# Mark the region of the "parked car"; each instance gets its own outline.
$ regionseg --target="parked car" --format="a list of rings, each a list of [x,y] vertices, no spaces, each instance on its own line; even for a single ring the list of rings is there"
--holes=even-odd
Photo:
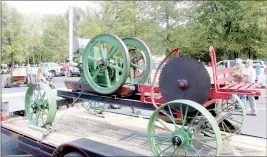
[[[39,69],[40,67],[43,71],[43,73],[51,72],[55,78],[56,75],[57,76],[61,76],[65,75],[63,73],[63,67],[60,65],[56,63],[52,62],[47,62],[43,63],[40,63],[39,65]]]
[[[80,69],[78,67],[70,66],[69,65],[69,69],[67,75],[68,77],[72,77],[74,75],[80,76]]]

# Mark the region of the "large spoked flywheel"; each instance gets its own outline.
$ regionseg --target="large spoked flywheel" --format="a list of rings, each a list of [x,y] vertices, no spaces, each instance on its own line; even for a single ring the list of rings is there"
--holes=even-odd
[[[43,83],[40,83],[36,84],[32,84],[28,89],[25,96],[25,110],[27,118],[29,121],[29,123],[40,127],[43,127],[48,124],[51,124],[55,118],[57,106],[56,101],[56,94],[47,84]]]
[[[148,126],[147,134],[151,150],[155,156],[215,156],[219,156],[221,151],[222,145],[222,140],[220,131],[215,119],[204,107],[197,103],[189,100],[174,100],[162,105],[154,112],[150,118]],[[179,110],[181,114],[181,118],[176,118],[173,113],[171,108],[177,104],[182,104],[186,107],[184,112],[181,105]],[[210,127],[209,129],[213,130],[214,137],[204,137],[202,126],[208,123]],[[166,116],[171,123],[168,123],[160,117],[160,112],[164,112]],[[189,107],[194,109],[198,111],[193,116],[188,114]],[[177,125],[177,121],[180,121],[181,125]]]
[[[130,68],[130,59],[127,48],[121,39],[114,35],[108,34],[100,34],[92,39],[88,44],[83,55],[83,70],[87,81],[90,87],[96,92],[102,94],[111,94],[118,90],[126,81],[128,77]]]
[[[128,48],[129,53],[131,62],[130,65],[133,72],[133,74],[130,72],[129,78],[132,79],[134,83],[143,83],[146,81],[150,74],[152,65],[151,58],[151,54],[150,50],[146,44],[142,41],[136,38],[124,38],[123,41]]]

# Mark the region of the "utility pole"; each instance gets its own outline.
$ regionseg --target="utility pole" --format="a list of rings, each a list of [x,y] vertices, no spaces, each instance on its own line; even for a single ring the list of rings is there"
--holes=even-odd
[[[72,53],[73,49],[73,8],[71,5],[69,8],[69,62],[71,62],[73,58],[72,54],[73,52]]]

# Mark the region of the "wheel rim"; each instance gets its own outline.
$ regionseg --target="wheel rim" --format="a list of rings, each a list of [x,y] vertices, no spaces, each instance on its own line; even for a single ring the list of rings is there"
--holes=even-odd
[[[27,118],[30,124],[32,124],[36,126],[43,127],[48,124],[52,124],[56,114],[56,107],[57,109],[56,100],[56,94],[47,84],[41,83],[37,83],[39,84],[32,84],[28,89],[25,96],[25,110]]]
[[[84,52],[83,57],[83,66],[84,74],[88,83],[92,88],[94,90],[98,93],[103,94],[111,94],[118,90],[126,81],[129,74],[130,64],[130,60],[127,48],[120,38],[116,36],[109,34],[100,34],[92,39],[88,44]],[[99,47],[99,52],[92,53],[96,47]],[[89,70],[89,64],[92,68],[92,63],[96,63],[93,70],[91,67]],[[100,57],[91,57],[92,54],[96,55],[97,53]],[[116,74],[112,76],[109,74],[113,72]],[[102,48],[105,43],[106,49]]]
[[[175,100],[165,104],[161,106],[154,112],[150,118],[148,128],[148,138],[151,150],[155,156],[193,156],[191,155],[205,156],[210,154],[216,156],[220,155],[222,142],[220,131],[218,126],[214,118],[204,107],[199,104],[189,100]],[[201,133],[201,127],[205,121],[208,121],[215,133],[215,138],[211,137],[198,137]],[[182,126],[178,126],[175,121],[174,115],[171,109],[174,104],[184,104],[180,105],[181,119]],[[167,118],[173,122],[169,124],[158,117],[161,111],[165,113]],[[195,114],[190,115],[191,113],[187,112],[189,107],[195,108],[198,112]],[[190,117],[191,121],[187,122]]]
[[[232,136],[241,132],[242,124],[243,126],[244,118],[246,113],[245,112],[244,104],[237,95],[232,95],[231,99],[229,100],[224,100],[221,105],[213,109],[211,109],[208,111],[215,113],[216,115],[217,122],[221,131],[222,131],[222,137],[223,139],[227,139]],[[212,131],[205,132],[205,134],[209,136],[214,137],[214,133]]]
[[[131,76],[131,72],[130,75],[130,79],[132,78],[134,79],[134,83],[144,83],[147,79],[149,76],[151,72],[152,63],[151,62],[151,54],[150,50],[146,44],[142,41],[136,38],[124,38],[123,41],[128,48],[129,53],[131,61],[131,68],[134,72],[134,76]]]
[[[108,107],[108,104],[96,102],[90,101],[89,102],[85,102],[84,101],[83,106],[88,113],[91,114],[95,115],[96,114],[100,114],[106,111]]]

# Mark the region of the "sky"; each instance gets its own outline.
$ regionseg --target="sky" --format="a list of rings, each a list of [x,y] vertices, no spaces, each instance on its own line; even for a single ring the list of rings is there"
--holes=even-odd
[[[62,14],[66,12],[68,10],[69,6],[76,6],[81,8],[85,10],[86,7],[88,6],[93,7],[97,7],[97,2],[91,1],[3,1],[1,2],[5,2],[10,6],[12,6],[16,8],[20,13],[27,14],[37,13],[38,14]]]

